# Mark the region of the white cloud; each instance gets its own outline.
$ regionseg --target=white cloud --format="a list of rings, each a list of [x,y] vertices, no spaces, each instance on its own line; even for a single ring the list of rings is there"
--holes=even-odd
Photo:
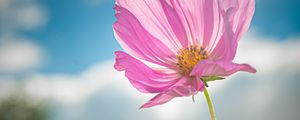
[[[26,89],[34,96],[50,98],[60,102],[62,102],[66,104],[73,104],[71,105],[77,104],[87,99],[92,94],[103,87],[103,86],[108,84],[111,80],[115,80],[115,74],[116,74],[111,67],[107,65],[111,65],[113,64],[109,61],[110,62],[106,62],[96,65],[89,69],[78,75],[68,75],[60,74],[52,75],[38,74],[34,74],[27,78],[28,80],[26,85]]]
[[[41,27],[47,23],[47,21],[48,17],[46,8],[45,8],[39,4],[34,0],[0,0],[0,26],[1,26],[0,30],[0,34],[14,34],[19,31],[22,30],[30,30],[35,29]]]
[[[258,74],[262,73],[260,72],[265,72],[264,74],[275,72],[282,67],[287,66],[291,67],[292,68],[299,68],[299,64],[294,64],[300,59],[300,55],[295,52],[299,51],[300,39],[300,37],[296,37],[288,38],[285,40],[278,40],[274,38],[268,37],[260,37],[255,34],[257,33],[250,33],[245,38],[245,39],[240,42],[236,59],[237,62],[241,62],[252,63],[258,70]]]
[[[2,38],[6,40],[0,40],[0,74],[1,72],[8,73],[12,73],[29,70],[40,66],[42,62],[43,51],[42,50],[39,46],[29,40],[27,40],[23,38]]]
[[[58,74],[44,74],[36,73],[29,75],[25,78],[26,83],[25,86],[25,90],[34,96],[44,98],[49,98],[62,103],[72,105],[80,104],[86,100],[98,91],[101,90],[105,91],[104,87],[109,86],[115,87],[119,90],[124,92],[128,96],[135,98],[138,100],[144,100],[148,95],[136,97],[140,94],[136,89],[132,87],[126,77],[122,73],[117,71],[113,69],[113,65],[114,61],[106,61],[92,66],[78,75]]]
[[[25,29],[31,29],[40,27],[46,24],[47,22],[47,12],[44,8],[39,5],[34,4],[30,4],[30,5],[23,6],[17,9],[16,12],[16,22],[19,23],[20,28]]]
[[[34,0],[0,0],[0,43],[0,73],[20,73],[29,71],[40,66],[43,61],[44,63],[44,52],[41,47],[30,38],[26,38],[19,34],[20,31],[27,31],[35,29],[41,27],[47,23],[47,12],[45,8],[39,4]]]
[[[285,105],[281,102],[287,99],[291,99],[292,96],[289,96],[294,93],[285,94],[288,92],[291,92],[294,88],[290,87],[294,84],[295,76],[299,76],[300,65],[298,61],[300,58],[300,54],[296,53],[300,50],[300,37],[291,37],[283,40],[279,40],[275,38],[271,37],[263,36],[258,36],[256,32],[252,33],[251,32],[239,43],[238,53],[235,60],[241,63],[249,63],[259,71],[255,75],[247,74],[247,75],[239,73],[233,76],[233,80],[232,84],[238,81],[243,81],[247,84],[237,84],[245,87],[238,87],[243,89],[235,89],[241,92],[237,95],[240,99],[238,100],[240,104],[235,104],[241,109],[230,109],[225,112],[226,113],[243,111],[242,116],[249,119],[252,117],[252,119],[262,119],[264,118],[278,120],[289,117],[299,117],[298,114],[292,114],[292,116],[287,115],[293,111],[287,110],[276,113],[277,110],[283,109]],[[291,103],[286,103],[287,105],[294,105],[299,104],[299,98],[293,98]],[[228,84],[228,86],[233,87],[237,87],[233,85]],[[297,109],[298,112],[300,109]]]

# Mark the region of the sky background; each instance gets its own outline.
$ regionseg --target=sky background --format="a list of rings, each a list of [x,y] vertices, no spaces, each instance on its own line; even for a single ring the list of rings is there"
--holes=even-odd
[[[151,98],[152,94],[142,94],[133,88],[125,77],[123,73],[117,72],[113,69],[114,57],[114,51],[122,49],[116,41],[113,35],[112,25],[115,20],[113,7],[115,0],[0,0],[0,98],[8,95],[16,88],[20,87],[34,99],[46,100],[52,107],[51,120],[124,120],[141,119],[146,120],[150,119],[165,120],[180,120],[185,119],[190,120],[209,119],[209,115],[204,98],[200,93],[196,98],[196,103],[192,103],[191,98],[177,98],[165,105],[143,110],[138,110],[139,106]],[[256,0],[256,11],[250,29],[240,42],[237,55],[235,61],[251,64],[258,70],[257,74],[238,73],[223,81],[213,83],[209,89],[214,103],[218,119],[229,120],[262,120],[267,119],[280,120],[284,119],[291,120],[300,120],[300,96],[299,92],[300,53],[300,17],[299,0]]]

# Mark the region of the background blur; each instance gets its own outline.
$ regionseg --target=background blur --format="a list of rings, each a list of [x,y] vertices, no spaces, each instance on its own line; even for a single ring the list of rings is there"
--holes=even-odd
[[[154,95],[140,93],[132,87],[122,72],[116,72],[113,68],[115,50],[121,50],[113,35],[112,25],[115,20],[113,7],[114,0],[0,0],[0,120],[94,120],[207,120],[209,116],[207,105],[202,93],[197,95],[195,104],[190,97],[177,98],[166,104],[148,109],[138,110],[140,106]],[[241,72],[233,75],[225,80],[210,84],[209,90],[216,109],[217,118],[221,120],[300,120],[300,61],[300,17],[299,0],[256,0],[256,12],[250,29],[240,42],[236,62],[250,63],[258,70],[257,74],[250,74]]]

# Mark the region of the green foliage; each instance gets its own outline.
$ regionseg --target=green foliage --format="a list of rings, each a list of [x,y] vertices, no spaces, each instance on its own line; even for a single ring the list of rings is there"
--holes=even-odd
[[[221,80],[225,79],[225,78],[217,76],[203,76],[205,77],[201,77],[201,80],[205,82],[205,83],[208,82],[212,81]]]
[[[33,100],[26,96],[26,95],[19,93],[16,94],[18,95],[13,95],[0,101],[0,120],[47,120],[47,111],[46,106],[42,103],[33,103]]]

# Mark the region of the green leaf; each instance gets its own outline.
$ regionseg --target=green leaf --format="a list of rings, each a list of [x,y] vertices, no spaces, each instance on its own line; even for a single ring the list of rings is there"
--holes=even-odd
[[[225,79],[225,78],[217,76],[204,76],[200,78],[202,79],[201,80],[205,81],[203,82],[208,82],[212,81],[221,80]]]

